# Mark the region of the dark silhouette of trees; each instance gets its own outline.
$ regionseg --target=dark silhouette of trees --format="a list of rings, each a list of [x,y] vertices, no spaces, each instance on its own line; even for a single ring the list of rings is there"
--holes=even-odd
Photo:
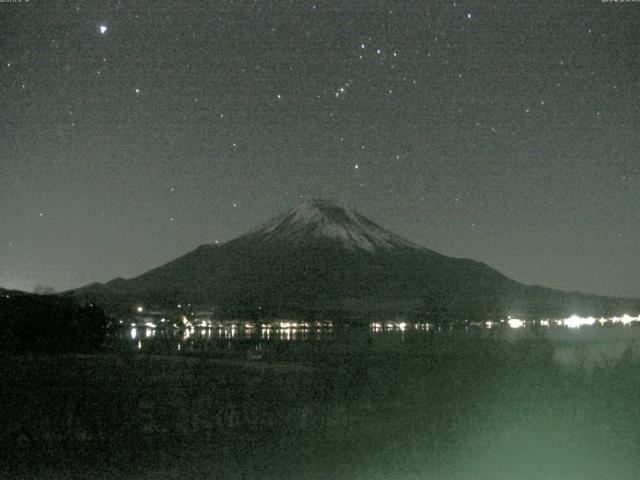
[[[46,352],[88,352],[98,349],[104,340],[108,319],[102,310],[90,303],[82,304],[71,298],[52,295],[38,295],[19,292],[0,291],[0,350]]]

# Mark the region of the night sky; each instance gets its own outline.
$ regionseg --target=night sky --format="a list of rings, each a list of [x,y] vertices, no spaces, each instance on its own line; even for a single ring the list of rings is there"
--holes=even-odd
[[[587,292],[640,297],[640,3],[581,1],[268,1],[25,1],[0,3],[0,287],[30,290],[42,284],[59,290],[142,273],[203,244],[230,240],[310,197],[328,198],[356,210],[408,239],[445,254],[482,260],[518,281]]]

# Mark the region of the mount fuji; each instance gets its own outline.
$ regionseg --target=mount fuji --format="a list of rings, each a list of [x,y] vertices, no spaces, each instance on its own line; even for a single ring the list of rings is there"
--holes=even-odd
[[[380,315],[403,315],[421,319],[448,320],[497,318],[511,314],[537,317],[576,314],[601,315],[640,311],[640,301],[566,292],[518,283],[485,264],[471,260],[445,256],[409,241],[378,225],[361,214],[326,200],[308,200],[251,232],[220,245],[206,244],[166,264],[132,279],[119,278],[103,284],[92,284],[68,293],[99,305],[112,314],[124,314],[139,304],[158,309],[175,309],[176,305],[188,303],[199,309],[212,309],[224,316],[335,316],[364,317]]]

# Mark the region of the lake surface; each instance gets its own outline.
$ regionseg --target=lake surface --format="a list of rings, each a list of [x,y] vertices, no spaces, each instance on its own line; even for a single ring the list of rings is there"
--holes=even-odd
[[[507,321],[437,326],[425,323],[412,323],[399,321],[373,322],[368,325],[344,325],[336,326],[329,322],[313,323],[287,320],[266,323],[238,321],[221,322],[207,327],[162,328],[152,324],[134,324],[118,330],[109,341],[110,347],[115,349],[160,354],[201,354],[253,360],[289,360],[288,351],[297,351],[296,360],[304,360],[304,350],[312,351],[319,346],[339,342],[361,344],[366,341],[391,345],[401,349],[405,341],[427,337],[433,344],[442,346],[451,345],[454,339],[497,339],[516,342],[533,337],[546,340],[553,348],[553,358],[560,365],[579,365],[590,368],[602,363],[620,359],[626,353],[640,354],[640,323],[634,320],[629,322],[558,325],[536,322],[511,323]]]
[[[572,319],[565,323],[511,321],[440,327],[396,321],[357,326],[302,323],[290,320],[266,323],[231,322],[178,329],[144,323],[129,324],[110,337],[103,352],[89,355],[0,355],[0,405],[0,478],[201,479],[323,479],[550,480],[636,480],[640,469],[640,354],[640,328],[636,321],[602,322]]]

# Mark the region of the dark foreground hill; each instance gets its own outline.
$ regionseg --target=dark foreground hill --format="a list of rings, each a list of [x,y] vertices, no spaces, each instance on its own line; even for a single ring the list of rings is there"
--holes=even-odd
[[[400,315],[427,320],[487,319],[515,315],[534,317],[635,313],[640,310],[640,301],[566,292],[520,284],[488,266],[472,260],[448,257],[415,244],[379,226],[360,214],[340,207],[329,201],[311,200],[249,233],[221,245],[206,244],[171,262],[132,279],[116,279],[105,284],[93,284],[71,292],[76,297],[94,302],[112,313],[130,312],[134,305],[175,310],[176,305],[190,303],[196,308],[214,310],[225,316],[311,316],[344,315],[362,317],[373,315]]]
[[[11,351],[66,352],[83,352],[95,350],[102,344],[108,320],[100,308],[90,304],[82,305],[73,298],[66,298],[54,295],[39,295],[0,289],[0,350]]]

